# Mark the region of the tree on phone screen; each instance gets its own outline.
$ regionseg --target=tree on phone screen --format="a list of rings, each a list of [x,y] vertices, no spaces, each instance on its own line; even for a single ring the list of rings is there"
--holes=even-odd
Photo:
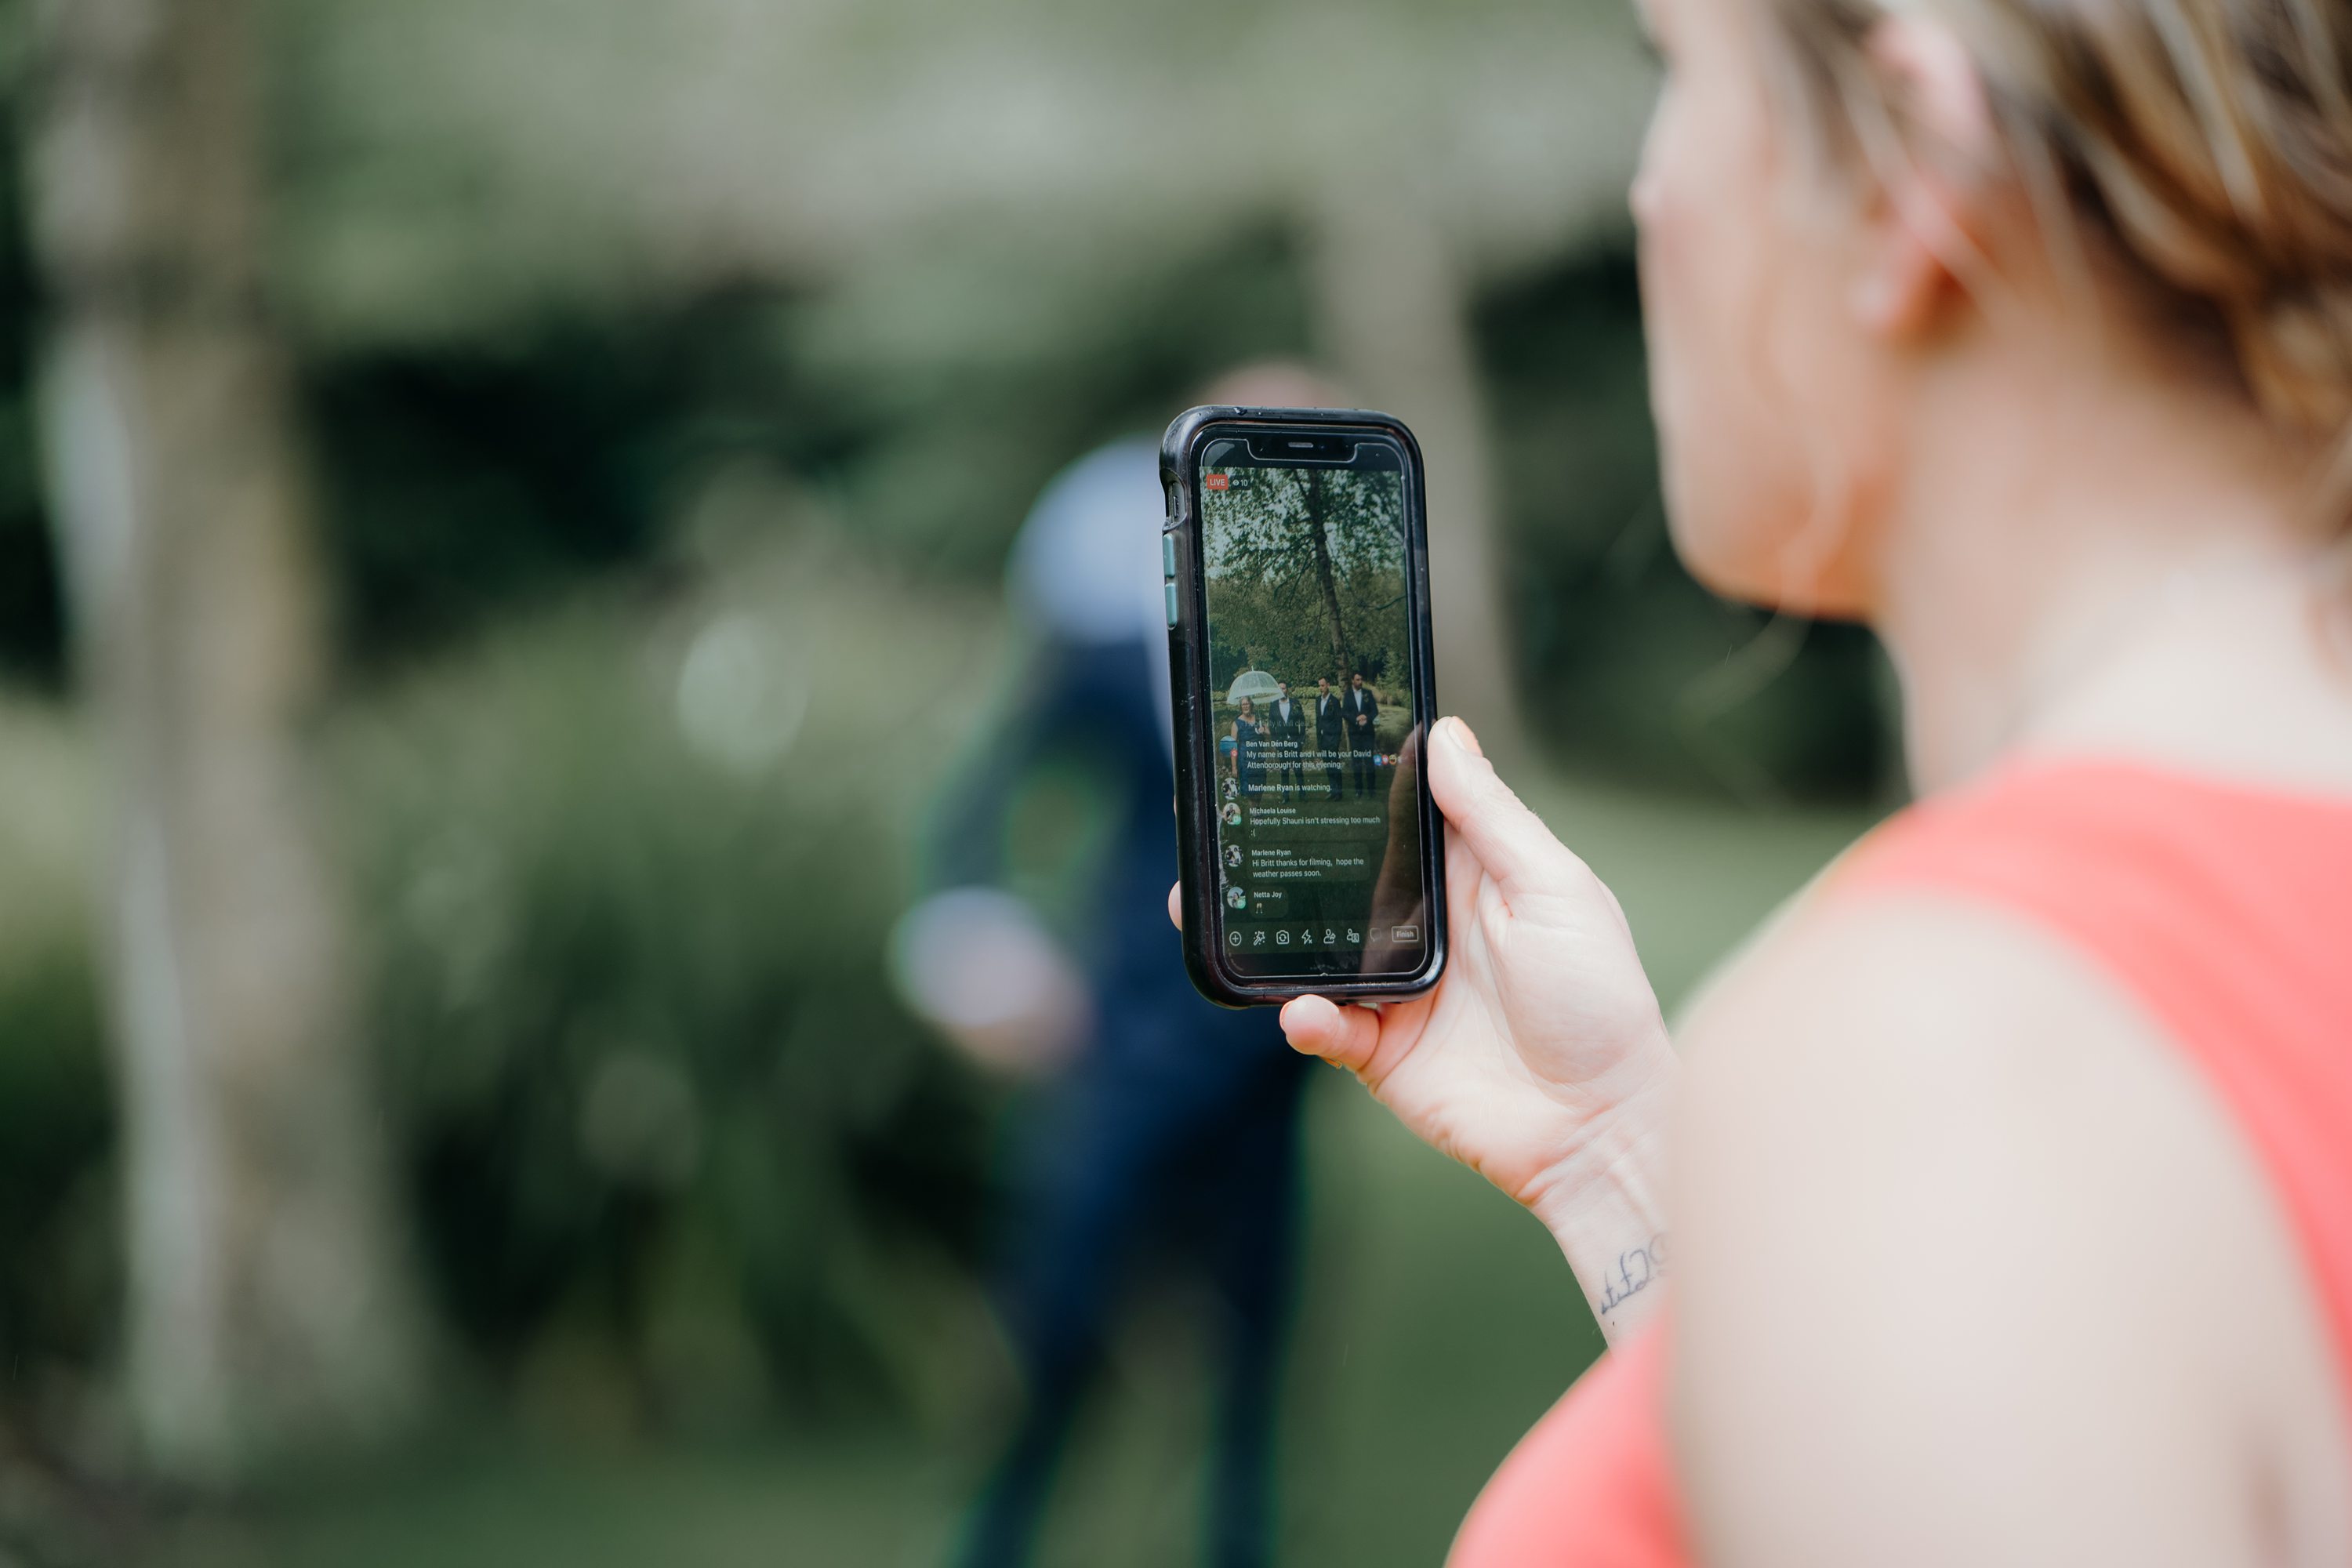
[[[1264,668],[1304,692],[1319,677],[1339,685],[1359,671],[1394,696],[1403,696],[1410,670],[1401,474],[1392,472],[1263,468],[1245,471],[1231,488],[1203,497],[1213,675],[1222,688],[1244,668]]]

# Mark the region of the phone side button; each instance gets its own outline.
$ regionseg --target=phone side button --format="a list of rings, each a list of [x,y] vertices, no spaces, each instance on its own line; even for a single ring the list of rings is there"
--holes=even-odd
[[[1163,576],[1172,580],[1176,572],[1174,541],[1171,533],[1163,532]]]
[[[1167,624],[1171,628],[1176,627],[1179,620],[1177,584],[1171,580],[1165,584],[1165,595]]]

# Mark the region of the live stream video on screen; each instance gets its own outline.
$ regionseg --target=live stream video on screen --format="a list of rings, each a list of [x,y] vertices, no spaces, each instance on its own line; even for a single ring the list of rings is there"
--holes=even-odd
[[[1217,815],[1222,941],[1242,969],[1294,973],[1367,970],[1366,951],[1380,952],[1379,969],[1412,969],[1420,961],[1419,821],[1407,743],[1419,716],[1412,656],[1402,462],[1389,449],[1370,445],[1357,467],[1293,467],[1252,460],[1244,444],[1231,441],[1204,453],[1201,489]],[[1408,898],[1375,900],[1386,867],[1405,872]]]

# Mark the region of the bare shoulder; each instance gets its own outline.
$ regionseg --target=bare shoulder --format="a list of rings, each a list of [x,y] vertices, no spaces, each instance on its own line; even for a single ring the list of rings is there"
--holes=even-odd
[[[2347,1534],[2340,1386],[2294,1243],[2257,1165],[2225,1114],[2130,996],[2066,946],[2021,920],[1952,900],[1891,896],[1809,904],[1783,921],[1713,987],[1683,1031],[1693,1060],[1675,1173],[1677,1438],[1708,1560],[1732,1563],[2342,1561]]]

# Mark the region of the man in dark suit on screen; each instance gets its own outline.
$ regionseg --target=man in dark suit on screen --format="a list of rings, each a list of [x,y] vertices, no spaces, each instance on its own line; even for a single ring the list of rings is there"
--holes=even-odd
[[[1354,794],[1360,797],[1371,797],[1376,788],[1373,759],[1377,751],[1376,724],[1379,703],[1374,692],[1366,685],[1360,669],[1351,676],[1349,689],[1341,699],[1348,753],[1349,779]]]
[[[1278,697],[1269,707],[1268,722],[1274,752],[1277,790],[1287,799],[1297,801],[1304,783],[1303,763],[1306,732],[1306,717],[1303,705],[1292,699],[1286,681],[1278,683]]]
[[[1316,749],[1321,761],[1330,800],[1340,799],[1342,792],[1342,756],[1346,748],[1343,698],[1332,689],[1328,677],[1318,679],[1313,721]]]

